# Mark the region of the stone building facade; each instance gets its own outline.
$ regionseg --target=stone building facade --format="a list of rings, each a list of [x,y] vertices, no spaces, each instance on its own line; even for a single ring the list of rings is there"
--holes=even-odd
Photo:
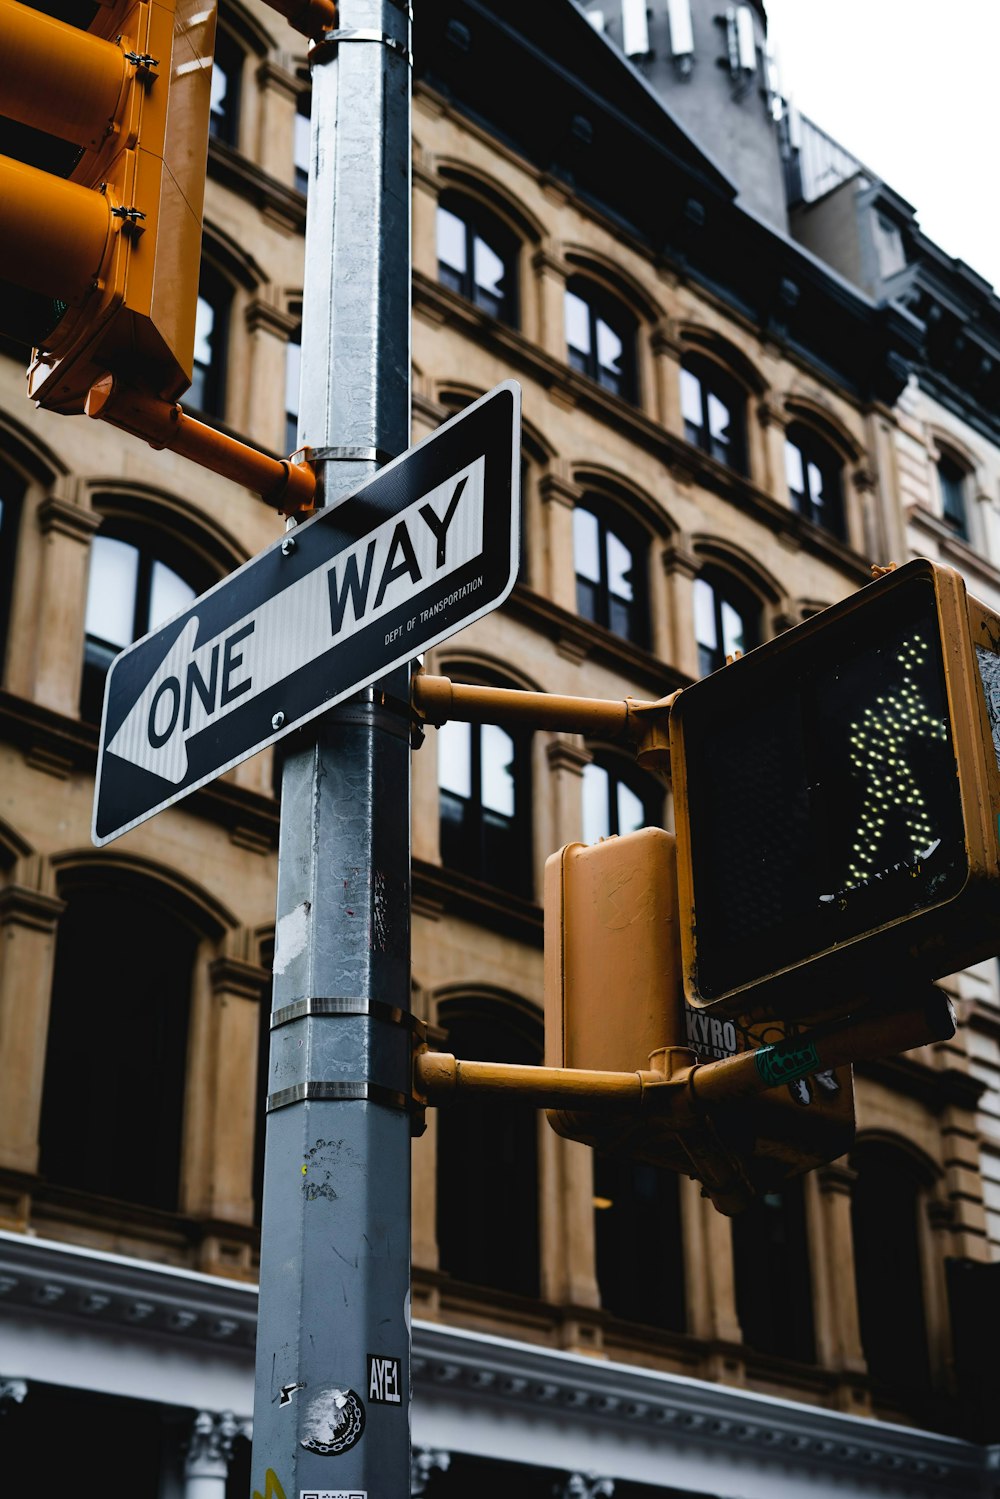
[[[937,428],[916,319],[872,289],[853,285],[741,202],[735,183],[571,0],[514,19],[477,0],[423,0],[414,19],[413,439],[505,378],[523,385],[523,557],[509,604],[429,654],[426,668],[464,680],[596,697],[660,697],[865,585],[872,564],[905,556],[929,503],[903,457]],[[275,539],[279,519],[253,495],[88,420],[32,411],[23,394],[23,350],[8,342],[0,358],[0,1348],[0,1439],[9,1473],[38,1482],[57,1432],[122,1494],[206,1499],[247,1492],[263,1088],[278,826],[274,754],[264,753],[98,853],[89,839],[101,682],[112,654]],[[858,1072],[856,1148],[729,1221],[684,1177],[594,1157],[527,1111],[443,1111],[413,1147],[414,1493],[669,1493],[992,1494],[989,1451],[958,1400],[950,1264],[986,1265],[994,1253],[981,1148],[993,1060],[965,1026],[953,1042]],[[429,733],[413,759],[413,1002],[442,1048],[496,1060],[542,1060],[542,868],[560,844],[672,821],[670,791],[602,742],[454,725]],[[262,2],[227,0],[220,15],[192,410],[277,454],[295,446],[309,80],[304,48]],[[949,419],[947,448],[971,465],[981,448]]]

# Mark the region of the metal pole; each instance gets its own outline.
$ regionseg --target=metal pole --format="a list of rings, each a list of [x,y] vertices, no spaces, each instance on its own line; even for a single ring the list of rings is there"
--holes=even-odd
[[[283,773],[251,1489],[263,1499],[344,1493],[379,1499],[402,1499],[409,1494],[410,1073],[408,673],[402,670],[290,741]],[[328,504],[409,445],[410,297],[410,70],[408,9],[392,0],[339,0],[339,28],[313,50],[312,135],[304,292],[299,442],[314,449],[322,503]]]

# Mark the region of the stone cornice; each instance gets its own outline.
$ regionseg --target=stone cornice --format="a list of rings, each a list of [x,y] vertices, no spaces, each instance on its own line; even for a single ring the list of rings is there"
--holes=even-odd
[[[457,1412],[488,1411],[512,1434],[521,1420],[536,1429],[544,1422],[571,1444],[574,1432],[597,1429],[613,1443],[655,1443],[665,1464],[679,1443],[712,1461],[756,1469],[809,1488],[819,1471],[863,1494],[926,1495],[944,1499],[982,1499],[991,1467],[992,1449],[914,1428],[902,1427],[704,1381],[418,1320],[413,1329],[413,1380],[418,1408],[451,1407]],[[74,1340],[85,1332],[147,1346],[151,1358],[168,1349],[198,1354],[226,1350],[245,1367],[250,1388],[256,1327],[257,1287],[241,1282],[9,1232],[0,1232],[0,1314],[63,1326]]]
[[[306,199],[303,194],[272,177],[234,149],[212,137],[209,142],[208,175],[252,204],[273,220],[296,233],[305,234]]]
[[[237,958],[223,956],[212,961],[209,967],[209,976],[214,993],[224,992],[259,1002],[269,981],[269,973],[259,966]]]
[[[94,774],[96,767],[98,740],[98,727],[58,713],[7,691],[0,690],[0,732],[30,759],[34,754],[41,752],[65,764],[68,769]],[[277,850],[279,807],[272,797],[248,790],[221,777],[194,793],[186,802],[186,810],[227,828],[234,835],[252,835],[257,847]]]
[[[438,865],[421,860],[413,860],[413,893],[415,902],[431,901],[443,912],[513,938],[538,949],[542,947],[542,909],[537,903]]]

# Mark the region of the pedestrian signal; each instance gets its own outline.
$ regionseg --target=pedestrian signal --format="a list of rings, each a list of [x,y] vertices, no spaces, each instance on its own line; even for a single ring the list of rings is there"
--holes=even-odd
[[[855,1010],[859,991],[876,997],[878,971],[912,972],[914,980],[938,977],[997,951],[1000,940],[1000,770],[1000,617],[968,597],[960,575],[918,559],[682,692],[671,712],[671,760],[675,796],[684,988],[688,1003],[724,1014],[768,1014],[793,1019]]]

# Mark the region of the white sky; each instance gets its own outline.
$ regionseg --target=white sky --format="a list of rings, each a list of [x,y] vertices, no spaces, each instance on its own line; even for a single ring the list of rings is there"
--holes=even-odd
[[[1000,0],[765,0],[771,40],[777,51],[782,89],[803,112],[914,206],[921,229],[948,254],[962,259],[1000,291]]]

